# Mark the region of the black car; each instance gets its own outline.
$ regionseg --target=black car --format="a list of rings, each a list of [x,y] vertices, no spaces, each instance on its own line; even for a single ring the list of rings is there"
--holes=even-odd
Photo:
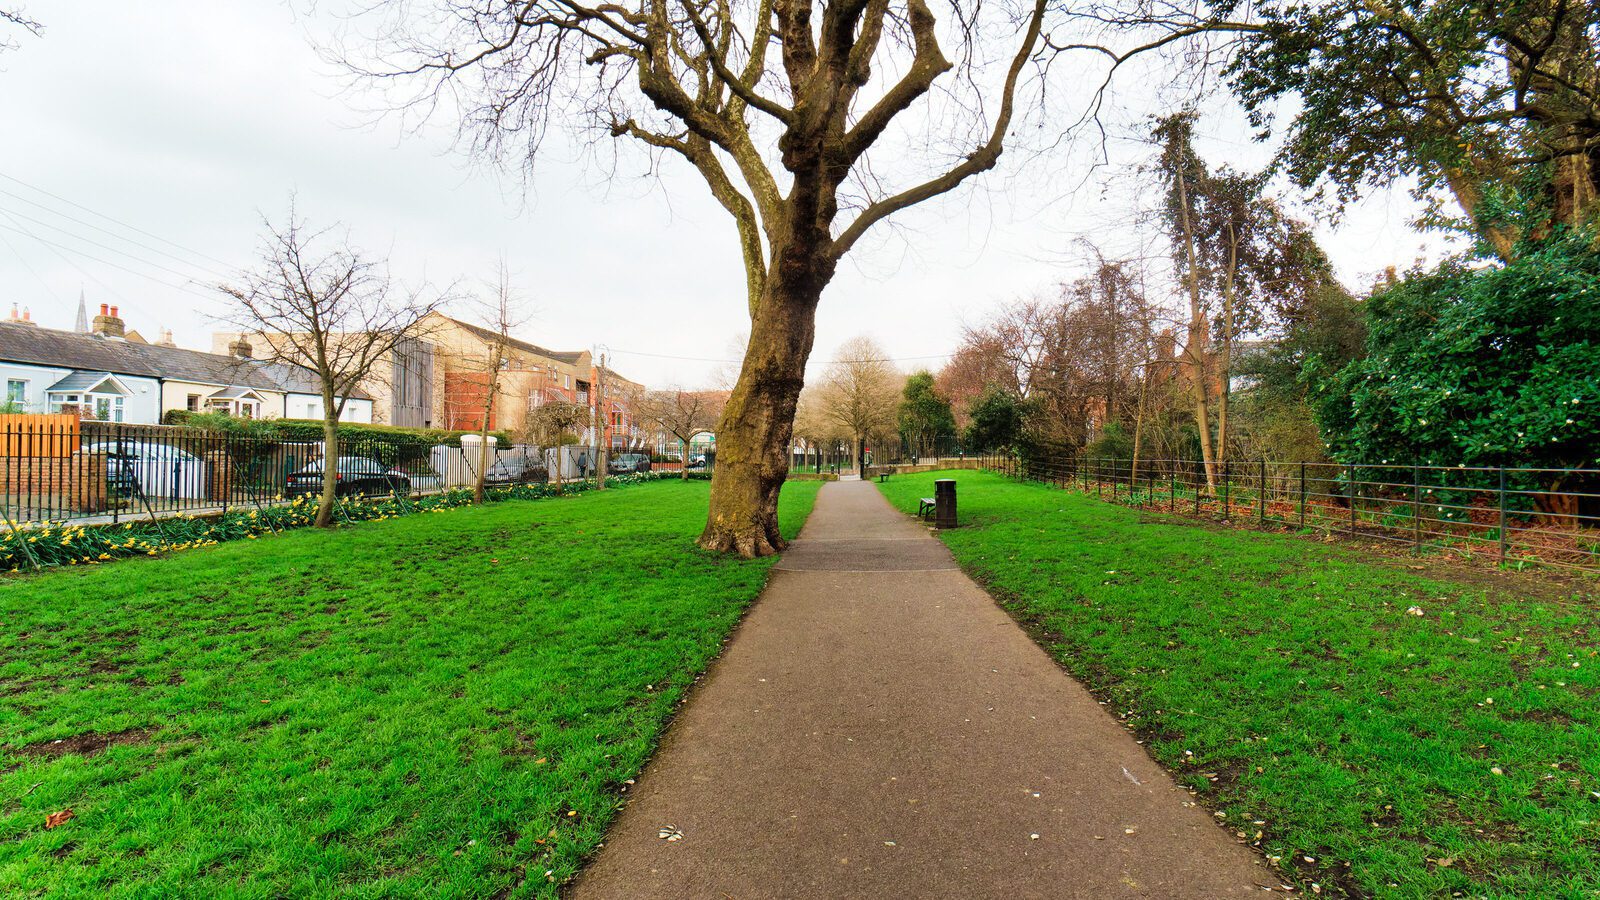
[[[336,496],[407,494],[411,493],[411,481],[403,472],[386,468],[375,460],[362,457],[340,457],[336,469]],[[323,487],[324,460],[318,460],[287,476],[286,496],[309,495],[320,495]]]
[[[485,474],[485,483],[493,485],[507,485],[543,482],[547,480],[546,466],[536,457],[525,455],[507,455],[497,460],[490,466]]]

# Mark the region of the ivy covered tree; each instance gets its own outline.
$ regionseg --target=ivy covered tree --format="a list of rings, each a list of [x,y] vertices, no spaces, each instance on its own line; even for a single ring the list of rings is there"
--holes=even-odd
[[[970,423],[963,437],[967,448],[976,451],[988,451],[1016,447],[1025,442],[1025,426],[1030,403],[998,387],[990,387],[974,401],[970,409]]]
[[[1600,255],[1588,233],[1560,233],[1503,266],[1483,269],[1458,260],[1427,273],[1413,273],[1366,302],[1366,354],[1314,387],[1311,397],[1332,456],[1344,462],[1559,470],[1595,466],[1600,445]],[[1568,478],[1557,471],[1539,477],[1513,472],[1510,477],[1524,489],[1556,491]],[[1568,512],[1565,501],[1546,496],[1540,506],[1550,512]]]
[[[954,415],[950,402],[936,390],[933,375],[925,369],[912,374],[906,382],[898,412],[899,431],[903,440],[919,455],[926,448],[937,447],[939,443],[953,437],[956,431]]]

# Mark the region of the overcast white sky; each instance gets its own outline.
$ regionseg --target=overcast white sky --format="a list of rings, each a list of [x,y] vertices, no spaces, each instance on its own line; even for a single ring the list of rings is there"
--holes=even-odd
[[[405,138],[391,126],[367,127],[337,94],[339,83],[309,44],[328,24],[273,0],[145,1],[119,4],[31,1],[26,10],[48,30],[0,59],[0,301],[25,305],[47,327],[71,328],[80,288],[91,305],[117,303],[127,324],[151,338],[168,326],[182,346],[206,349],[220,307],[205,286],[253,260],[261,213],[281,217],[292,191],[313,223],[343,222],[358,245],[392,259],[398,275],[440,282],[485,277],[504,253],[532,315],[521,337],[558,349],[607,346],[624,375],[658,386],[704,384],[746,327],[742,276],[730,224],[692,173],[671,169],[663,186],[641,178],[610,184],[559,146],[544,160],[526,196],[517,181],[468,167],[443,134]],[[822,299],[814,360],[824,360],[851,335],[870,334],[907,368],[937,368],[956,343],[961,324],[1074,275],[1072,241],[1081,234],[1124,245],[1131,241],[1130,177],[1102,169],[1067,196],[1061,186],[1080,184],[1088,148],[1080,148],[1044,189],[1013,169],[895,221],[902,227],[862,243]],[[1415,208],[1403,193],[1375,194],[1322,237],[1348,283],[1365,284],[1386,265],[1408,266],[1420,254],[1437,255],[1440,240],[1406,228]],[[1206,158],[1249,168],[1267,158],[1234,115],[1221,108],[1201,124]],[[1111,151],[1120,160],[1136,159],[1140,148],[1125,141]],[[325,18],[338,5],[324,1],[317,14]]]

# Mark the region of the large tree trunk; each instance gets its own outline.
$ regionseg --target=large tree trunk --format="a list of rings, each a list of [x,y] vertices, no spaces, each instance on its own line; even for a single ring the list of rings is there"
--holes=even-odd
[[[794,416],[814,336],[816,306],[832,268],[819,251],[811,259],[793,250],[778,259],[765,283],[737,383],[722,414],[717,433],[717,461],[713,474],[708,522],[698,542],[705,549],[751,558],[779,553],[784,547],[777,520],[777,500],[788,470],[787,449],[792,436]]]
[[[1463,211],[1500,259],[1510,261],[1513,257],[1516,242],[1519,236],[1512,230],[1497,224],[1491,224],[1480,217],[1483,195],[1477,176],[1461,167],[1445,167],[1444,171],[1446,183]]]

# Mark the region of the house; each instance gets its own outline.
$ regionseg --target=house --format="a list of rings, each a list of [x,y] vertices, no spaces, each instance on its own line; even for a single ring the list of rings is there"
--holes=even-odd
[[[422,331],[436,348],[435,419],[445,428],[468,430],[481,428],[487,402],[490,429],[517,431],[525,426],[529,412],[549,402],[589,403],[589,388],[592,369],[589,351],[555,351],[515,338],[506,338],[499,364],[500,370],[494,398],[488,398],[491,350],[501,341],[496,331],[433,312],[422,324]]]
[[[641,396],[646,389],[643,385],[629,380],[608,367],[595,367],[591,378],[600,385],[599,402],[603,407],[599,416],[602,428],[599,442],[615,451],[645,448],[661,442],[637,421],[634,409],[634,398]],[[586,442],[595,443],[592,431]]]
[[[430,341],[415,338],[403,342],[378,363],[346,403],[343,420],[418,428],[437,427],[434,413],[435,349]],[[317,380],[311,369],[293,363],[294,350],[283,336],[265,333],[213,332],[212,337],[212,354],[238,357],[240,353],[285,367],[275,371],[287,390],[288,418],[321,418],[321,398]]]
[[[54,413],[73,412],[87,419],[134,424],[158,424],[165,412],[176,410],[195,412],[219,411],[245,418],[285,417],[290,397],[302,396],[310,373],[290,367],[274,372],[250,357],[246,346],[242,355],[226,356],[178,348],[166,331],[156,343],[130,341],[116,307],[102,305],[88,333],[41,328],[25,313],[0,322],[0,379],[5,382],[6,400],[24,411]]]
[[[324,402],[319,379],[310,369],[284,363],[257,360],[253,363],[284,390],[284,418],[295,419],[322,420],[324,412]],[[357,388],[346,400],[340,415],[340,421],[355,423],[373,423],[374,400],[366,391]]]

